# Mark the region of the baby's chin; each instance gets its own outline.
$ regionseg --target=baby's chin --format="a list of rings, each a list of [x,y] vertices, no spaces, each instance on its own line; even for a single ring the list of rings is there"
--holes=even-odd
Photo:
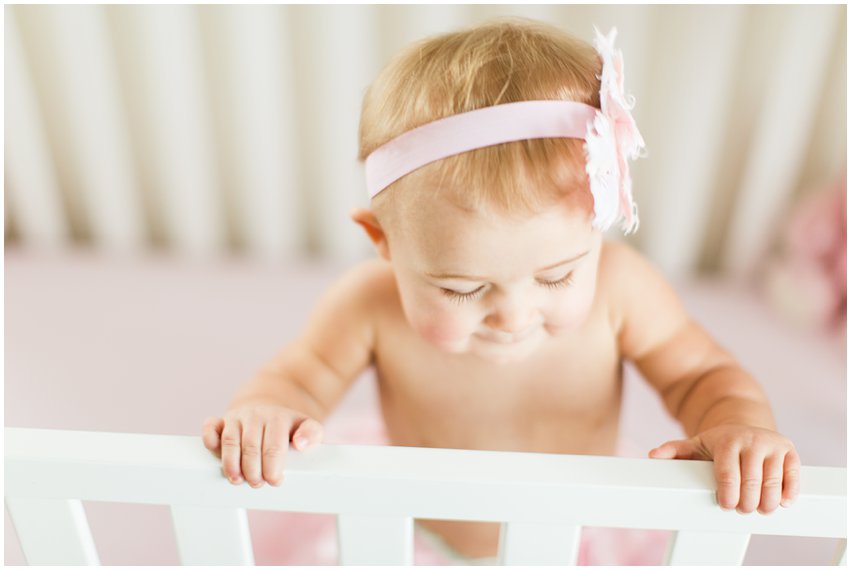
[[[520,363],[526,360],[539,350],[548,336],[541,328],[531,337],[516,343],[503,344],[475,338],[470,341],[468,352],[477,357],[492,364],[501,365]]]
[[[493,349],[478,347],[469,349],[469,353],[486,362],[502,366],[511,364],[520,363],[528,359],[539,347],[541,343],[537,343],[533,346],[525,346],[521,348],[501,348]]]
[[[516,353],[501,353],[481,351],[470,351],[470,354],[490,364],[493,364],[499,366],[505,366],[524,362],[531,355],[533,351],[528,351],[522,354]]]
[[[556,335],[547,327],[542,326],[530,336],[518,342],[512,343],[503,343],[493,341],[475,334],[463,339],[457,339],[453,341],[436,342],[432,339],[431,344],[442,351],[448,353],[473,356],[488,363],[498,365],[506,365],[523,362],[539,350],[546,340]],[[557,331],[563,334],[564,330]]]
[[[526,346],[525,342],[523,347],[485,343],[467,340],[463,342],[447,343],[439,343],[431,342],[432,346],[445,353],[460,355],[468,355],[489,363],[499,365],[504,365],[521,362],[534,352],[535,346]]]

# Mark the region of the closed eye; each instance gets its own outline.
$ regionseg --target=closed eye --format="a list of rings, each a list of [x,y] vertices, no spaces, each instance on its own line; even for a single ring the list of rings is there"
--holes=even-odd
[[[441,291],[453,301],[459,303],[476,299],[481,295],[485,288],[485,284],[469,292],[460,292],[445,288],[441,288]]]
[[[538,280],[539,284],[552,289],[558,289],[562,288],[567,287],[573,284],[573,272],[572,270],[563,277],[559,279],[554,281]]]

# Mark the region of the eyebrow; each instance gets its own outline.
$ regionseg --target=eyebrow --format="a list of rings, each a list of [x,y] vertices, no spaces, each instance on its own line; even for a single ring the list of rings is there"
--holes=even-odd
[[[431,273],[427,272],[426,275],[432,278],[439,279],[460,279],[474,281],[487,281],[488,279],[484,277],[459,274],[441,273]],[[551,269],[576,261],[591,252],[588,249],[587,251],[567,259],[555,263],[539,269],[534,273],[539,273]]]

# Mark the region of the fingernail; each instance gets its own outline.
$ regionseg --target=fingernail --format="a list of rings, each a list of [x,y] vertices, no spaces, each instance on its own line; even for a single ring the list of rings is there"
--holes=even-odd
[[[294,443],[297,449],[303,449],[307,444],[307,439],[303,437],[297,437],[294,439]]]
[[[793,499],[785,499],[781,500],[781,506],[785,508],[789,507],[794,503],[796,499],[792,498]]]

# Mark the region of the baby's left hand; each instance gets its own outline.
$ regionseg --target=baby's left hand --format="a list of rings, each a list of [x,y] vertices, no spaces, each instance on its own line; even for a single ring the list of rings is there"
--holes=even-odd
[[[737,508],[739,513],[751,513],[756,509],[763,514],[771,513],[780,505],[787,507],[792,504],[799,492],[800,459],[793,444],[786,438],[774,431],[749,426],[728,424],[715,427],[700,433],[690,439],[669,441],[649,452],[649,458],[713,460],[717,491],[716,497],[720,506],[725,509]]]

